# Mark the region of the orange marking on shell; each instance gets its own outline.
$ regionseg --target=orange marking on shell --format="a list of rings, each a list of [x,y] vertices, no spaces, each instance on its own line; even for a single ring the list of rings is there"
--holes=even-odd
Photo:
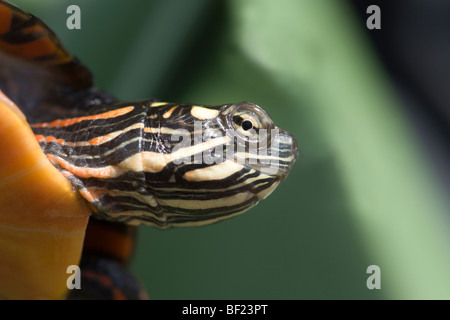
[[[48,123],[48,122],[31,125],[31,126],[36,128],[49,127],[63,127],[67,126],[86,120],[106,119],[113,118],[126,114],[132,111],[135,108],[132,106],[126,107],[114,110],[99,114],[88,116],[84,116],[76,118],[64,119],[63,120],[59,119]]]
[[[45,31],[40,25],[36,24],[29,27],[22,29],[23,34],[29,35],[30,34],[41,32],[41,33],[44,32],[45,34]]]
[[[112,286],[112,280],[108,277],[104,275],[100,274],[90,270],[85,270],[83,274],[83,276],[89,279],[94,280],[98,282],[105,287],[109,288],[110,287]]]
[[[10,29],[11,22],[12,18],[12,12],[9,8],[4,6],[0,6],[0,34],[4,34],[7,33]]]
[[[99,280],[99,281],[103,286],[108,287],[112,287],[112,283],[113,285],[111,278],[108,277],[104,275],[98,274],[97,276],[97,280]]]
[[[25,46],[24,44],[25,48],[24,57],[32,57],[30,58],[37,57],[46,56],[51,54],[55,52],[56,48],[54,43],[50,38],[46,37],[46,38],[39,39],[28,43]]]
[[[32,41],[27,43],[19,44],[11,44],[4,42],[0,42],[0,48],[9,53],[18,56],[25,58],[33,58],[50,55],[50,54],[54,53],[56,49],[55,45],[52,40],[47,37]]]
[[[105,225],[96,221],[90,221],[89,225],[86,231],[84,246],[85,250],[99,252],[115,258],[121,261],[126,262],[130,261],[133,254],[134,242],[134,232],[127,227],[126,229],[112,228],[107,224]]]
[[[127,298],[119,288],[115,286],[114,285],[111,278],[105,275],[95,272],[97,271],[86,270],[83,272],[83,276],[88,279],[96,282],[100,284],[103,288],[108,289],[110,289],[114,300],[126,300]]]
[[[167,110],[166,114],[165,112],[163,116],[165,118],[169,118],[175,109],[179,107],[177,106],[172,107],[168,112]]]

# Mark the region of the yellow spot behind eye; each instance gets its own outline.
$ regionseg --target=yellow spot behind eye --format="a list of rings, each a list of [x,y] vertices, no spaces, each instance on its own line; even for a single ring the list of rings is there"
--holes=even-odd
[[[210,109],[203,107],[195,106],[191,108],[191,115],[200,120],[205,120],[214,118],[218,115],[219,111],[218,110]]]
[[[163,117],[165,118],[169,118],[173,112],[178,106],[175,106],[173,107],[168,111],[164,113]]]

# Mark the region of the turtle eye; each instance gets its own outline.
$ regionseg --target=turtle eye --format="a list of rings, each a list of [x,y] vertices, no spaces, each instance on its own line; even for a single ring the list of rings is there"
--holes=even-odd
[[[271,129],[275,128],[274,124],[267,113],[261,108],[255,104],[247,102],[242,102],[231,105],[226,105],[222,113],[223,119],[228,129],[231,129],[232,135],[240,139],[244,142],[258,143],[260,135],[267,136],[270,132]]]
[[[245,138],[256,138],[259,129],[261,129],[262,125],[261,121],[258,115],[248,110],[242,110],[241,112],[237,112],[233,117],[233,126],[237,134]]]
[[[249,120],[244,120],[242,124],[242,129],[245,131],[247,131],[253,128],[253,123]]]

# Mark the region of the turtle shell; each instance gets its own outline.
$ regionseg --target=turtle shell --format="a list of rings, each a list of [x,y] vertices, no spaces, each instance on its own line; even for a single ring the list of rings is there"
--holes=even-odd
[[[4,156],[0,157],[0,257],[0,297],[11,299],[56,299],[64,297],[67,290],[66,281],[68,276],[67,267],[71,265],[78,265],[81,254],[85,232],[90,214],[90,210],[74,191],[72,186],[48,160],[37,142],[31,129],[18,109],[7,97],[0,93],[0,148]]]

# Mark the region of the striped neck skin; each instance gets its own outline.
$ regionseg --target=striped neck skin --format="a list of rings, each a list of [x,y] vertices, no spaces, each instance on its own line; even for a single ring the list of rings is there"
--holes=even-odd
[[[245,102],[237,104],[217,106],[198,106],[147,101],[93,107],[84,116],[31,125],[47,158],[69,179],[84,198],[93,205],[94,217],[136,225],[143,223],[163,228],[174,226],[203,225],[219,221],[245,212],[271,193],[287,175],[297,156],[297,144],[293,136],[275,126],[265,111],[256,105]]]

